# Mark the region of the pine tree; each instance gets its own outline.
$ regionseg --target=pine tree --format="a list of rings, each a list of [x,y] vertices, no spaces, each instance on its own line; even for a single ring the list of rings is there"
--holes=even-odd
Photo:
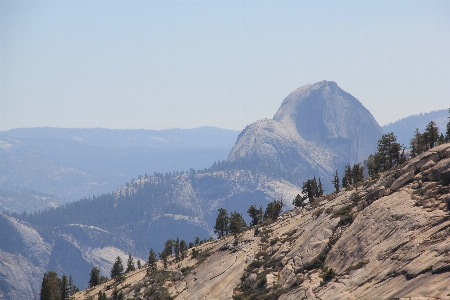
[[[377,145],[377,153],[369,156],[368,170],[370,177],[380,172],[388,170],[396,166],[401,163],[405,160],[404,154],[404,150],[403,146],[396,142],[396,136],[391,132],[382,136]],[[403,152],[399,152],[403,149]]]
[[[410,140],[410,156],[413,157],[414,157],[422,153],[426,150],[426,141],[423,140],[423,137],[418,128],[417,127],[414,133],[414,137]]]
[[[91,270],[90,274],[89,285],[90,288],[100,284],[100,272],[98,268],[94,266]]]
[[[153,249],[151,248],[149,253],[148,262],[148,267],[147,271],[148,273],[152,273],[156,271],[157,271],[157,258],[155,253]]]
[[[121,259],[120,256],[118,256],[111,270],[111,278],[114,279],[119,280],[124,270],[123,264]]]
[[[141,269],[142,267],[142,265],[140,259],[138,259],[137,264],[137,269]]]
[[[229,230],[229,220],[228,213],[226,208],[219,208],[218,211],[218,215],[216,219],[216,223],[214,227],[214,231],[218,236],[220,238],[228,234]]]
[[[178,237],[177,238],[174,246],[175,258],[176,262],[179,262],[180,260],[180,241]]]
[[[170,240],[166,240],[165,245],[164,251],[165,251],[167,256],[169,256],[173,254],[173,248],[175,241],[172,239],[168,239]]]
[[[282,209],[284,205],[281,198],[273,201],[269,203],[268,204],[264,213],[264,220],[269,220],[274,221],[278,218],[282,211]]]
[[[183,240],[181,240],[180,245],[180,251],[181,259],[184,259],[186,257],[188,248],[187,243]]]
[[[69,276],[68,287],[68,292],[69,296],[72,296],[74,293],[74,285],[73,280],[71,275]]]
[[[52,271],[48,271],[50,272],[45,273],[43,278],[40,295],[40,299],[43,300],[60,300],[61,298],[60,285],[61,280],[58,277],[57,273]]]
[[[60,282],[60,286],[61,300],[65,300],[69,298],[68,287],[68,279],[66,275],[67,274],[63,274],[62,278]]]
[[[197,247],[200,243],[200,238],[198,237],[196,237],[194,243]]]
[[[250,226],[256,226],[261,222],[263,218],[263,214],[262,207],[259,208],[261,209],[257,209],[254,205],[251,205],[247,211],[247,212],[251,218]]]
[[[317,187],[317,193],[318,197],[319,197],[323,196],[324,192],[323,186],[321,182],[320,178],[319,176],[319,181]]]
[[[302,191],[302,192],[305,196],[304,195],[304,200],[309,199],[309,202],[312,202],[317,194],[317,189],[318,191],[317,184],[317,183],[314,176],[314,179],[308,179],[307,181],[303,182]]]
[[[340,185],[340,181],[338,173],[338,172],[336,169],[334,177],[332,181],[332,183],[335,189],[335,192],[339,192]]]
[[[164,268],[165,269],[167,268],[168,256],[165,250],[164,250],[159,254],[160,260],[164,261],[163,262]]]
[[[108,300],[108,298],[105,292],[103,291],[99,291],[98,294],[98,300]]]
[[[448,142],[450,142],[450,120],[449,121],[447,124],[446,129],[445,140]],[[448,118],[450,119],[450,107],[448,111],[449,112],[449,116]]]
[[[135,270],[135,267],[133,258],[130,252],[127,262],[127,267],[125,273],[127,273]]]
[[[297,194],[297,196],[293,199],[292,204],[293,205],[296,207],[300,207],[304,206],[304,198],[299,195],[301,194]]]
[[[427,142],[427,148],[430,149],[434,147],[435,143],[437,143],[439,138],[439,130],[434,121],[430,121],[426,127],[425,130],[424,134]]]
[[[241,214],[240,214],[236,212],[232,212],[230,215],[230,222],[229,227],[230,233],[232,233],[233,234],[236,239],[238,234],[239,235],[247,226]]]
[[[354,164],[353,166],[351,176],[352,174],[352,180],[354,184],[357,183],[362,182],[364,179],[364,167],[363,167],[358,164]]]

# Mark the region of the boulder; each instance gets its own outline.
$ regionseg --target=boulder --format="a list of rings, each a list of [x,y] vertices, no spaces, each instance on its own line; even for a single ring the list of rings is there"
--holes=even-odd
[[[432,160],[435,160],[439,158],[439,154],[435,152],[431,152],[427,151],[411,159],[408,165],[415,165],[413,166],[417,169],[419,169],[428,162]]]
[[[392,184],[394,182],[394,178],[391,176],[386,177],[380,178],[380,179],[377,184],[379,187],[383,186],[385,188],[389,188]]]
[[[430,150],[430,152],[434,152],[438,154],[441,159],[444,158],[449,157],[450,155],[450,143],[445,143],[447,144],[440,145]]]
[[[369,200],[373,201],[377,200],[382,197],[384,196],[385,192],[385,187],[383,186],[378,186],[380,187],[376,187],[369,195]]]
[[[415,170],[415,169],[414,165],[410,164],[408,164],[402,168],[395,173],[394,178],[398,178],[407,173],[414,172]]]
[[[395,191],[406,183],[410,181],[414,178],[414,172],[411,171],[411,172],[405,174],[401,176],[397,179],[395,180],[390,189],[392,193],[394,191]]]
[[[175,270],[174,271],[173,269],[172,274],[175,280],[176,281],[180,280],[182,277],[182,272],[178,269]]]
[[[429,161],[423,165],[420,169],[421,173],[422,172],[430,168],[435,166],[437,164],[432,160],[430,161]]]

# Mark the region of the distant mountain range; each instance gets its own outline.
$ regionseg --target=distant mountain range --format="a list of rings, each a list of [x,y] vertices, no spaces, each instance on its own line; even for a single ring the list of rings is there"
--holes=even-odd
[[[25,189],[52,195],[61,202],[69,202],[110,191],[115,190],[139,175],[189,170],[190,168],[202,169],[211,165],[215,160],[225,160],[238,135],[237,131],[208,127],[192,129],[140,130],[80,129],[42,128],[14,129],[0,133],[0,189],[9,192]],[[3,205],[0,191],[0,210],[6,209],[20,212],[24,210],[28,212],[43,208],[41,204],[35,206],[29,205]]]

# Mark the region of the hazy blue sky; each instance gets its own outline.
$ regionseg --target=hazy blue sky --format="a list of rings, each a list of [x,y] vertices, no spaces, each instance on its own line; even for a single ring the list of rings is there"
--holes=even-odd
[[[15,1],[0,0],[0,131],[12,128],[41,126],[68,127],[144,128],[150,129],[189,128],[208,125],[239,130],[260,118],[272,118],[284,98],[299,86],[324,80],[331,80],[360,100],[382,125],[412,114],[450,107],[450,1],[153,1]]]

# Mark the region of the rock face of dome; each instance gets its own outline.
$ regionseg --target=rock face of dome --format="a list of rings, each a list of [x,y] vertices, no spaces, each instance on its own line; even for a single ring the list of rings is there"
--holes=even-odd
[[[368,110],[354,97],[340,88],[335,82],[322,81],[317,83],[300,87],[294,91],[285,98],[273,119],[266,119],[260,120],[246,127],[240,135],[228,158],[229,161],[253,157],[274,160],[286,169],[295,169],[301,172],[314,172],[318,175],[328,178],[335,169],[341,170],[344,165],[360,162],[376,151],[377,142],[383,133],[381,128]]]

